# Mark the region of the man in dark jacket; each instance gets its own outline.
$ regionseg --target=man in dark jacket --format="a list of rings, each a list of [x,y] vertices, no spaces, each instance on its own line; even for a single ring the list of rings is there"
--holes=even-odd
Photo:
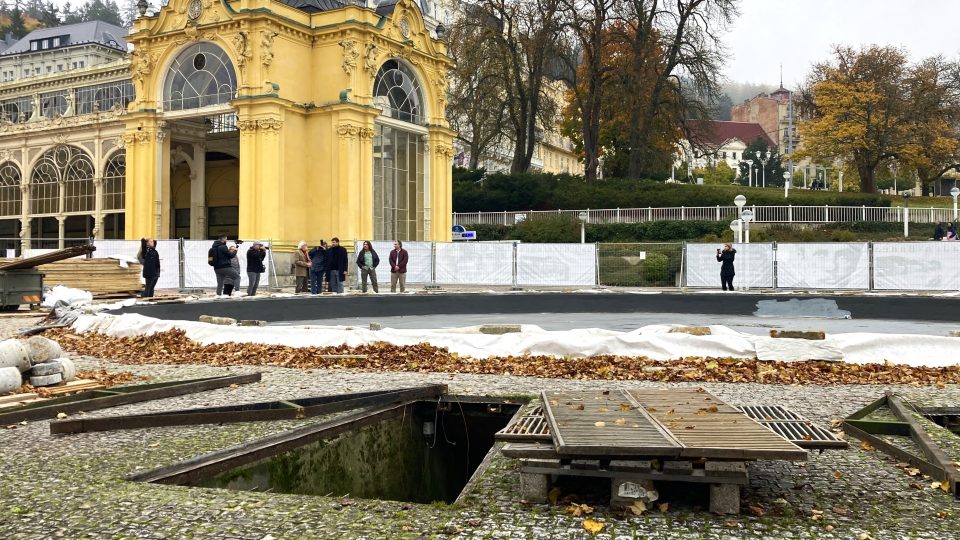
[[[390,251],[389,262],[391,269],[391,292],[396,292],[396,288],[399,281],[400,293],[405,292],[405,280],[407,271],[408,257],[408,252],[403,248],[401,240],[394,240],[394,250]]]
[[[941,223],[937,220],[935,230],[933,236],[933,240],[938,241],[942,241],[945,235],[943,227]]]
[[[344,291],[343,286],[346,276],[346,272],[348,261],[346,249],[340,245],[339,238],[335,237],[331,239],[331,247],[327,250],[326,255],[325,267],[330,285],[331,292],[342,294]]]
[[[142,275],[145,280],[145,285],[142,294],[142,298],[154,297],[154,289],[158,281],[160,272],[160,258],[155,246],[155,240],[151,239],[142,238],[141,243],[140,258],[143,266]]]
[[[320,240],[320,245],[314,247],[308,253],[312,265],[310,268],[310,289],[312,294],[319,294],[323,288],[324,276],[326,273],[326,244],[324,240]]]
[[[227,235],[221,235],[213,244],[211,249],[213,260],[212,262],[217,280],[217,296],[225,295],[229,296],[232,292],[234,285],[240,276],[232,266],[231,259],[236,257],[236,250],[230,250],[227,244]]]
[[[246,269],[248,276],[248,283],[247,296],[255,296],[258,286],[261,274],[265,272],[265,268],[264,261],[267,253],[265,247],[262,242],[254,241],[248,250],[246,255],[247,259],[247,265]]]

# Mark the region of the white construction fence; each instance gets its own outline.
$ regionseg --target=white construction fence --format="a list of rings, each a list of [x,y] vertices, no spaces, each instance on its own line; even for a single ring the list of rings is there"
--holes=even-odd
[[[720,266],[715,257],[720,244],[679,243],[581,244],[540,244],[513,242],[405,242],[403,247],[409,254],[407,281],[408,285],[530,287],[601,287],[720,288]],[[960,291],[960,242],[919,242],[736,243],[734,286],[739,289],[783,289],[887,291]],[[215,275],[206,258],[211,241],[162,240],[157,243],[162,269],[158,289],[196,289],[216,287]],[[139,248],[138,240],[97,240],[93,257],[133,260]],[[292,274],[290,253],[275,259],[269,250],[260,287],[277,286],[279,277]],[[389,257],[393,242],[374,240],[373,245],[381,260],[376,272],[381,287],[390,283]],[[246,252],[249,246],[242,244],[238,256],[241,266],[241,287],[246,284]],[[356,254],[349,254],[351,283],[360,283],[355,266]]]

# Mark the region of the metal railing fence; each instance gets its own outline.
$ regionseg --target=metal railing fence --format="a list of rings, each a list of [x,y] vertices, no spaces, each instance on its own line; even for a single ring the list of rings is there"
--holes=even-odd
[[[549,217],[562,216],[576,219],[582,211],[587,213],[587,223],[596,224],[634,223],[666,220],[689,221],[726,221],[736,219],[738,215],[737,206],[706,206],[702,207],[663,207],[599,209],[505,211],[499,212],[465,212],[453,214],[453,223],[459,225],[494,225],[511,226],[527,220]],[[956,221],[953,209],[932,207],[920,208],[818,205],[814,206],[761,206],[747,205],[754,213],[754,221],[760,223],[795,223],[800,224],[846,222],[902,222],[906,219],[915,223],[927,223]]]

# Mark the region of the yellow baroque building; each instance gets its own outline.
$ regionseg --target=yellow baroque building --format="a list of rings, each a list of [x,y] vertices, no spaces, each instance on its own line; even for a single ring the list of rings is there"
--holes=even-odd
[[[452,225],[451,168],[454,135],[445,119],[447,72],[451,61],[436,23],[412,0],[383,0],[378,4],[359,5],[331,0],[173,0],[155,14],[138,18],[128,36],[123,29],[96,22],[34,31],[0,55],[0,248],[11,249],[9,238],[20,238],[23,247],[58,247],[67,238],[209,238],[221,234],[248,239],[270,239],[282,244],[338,236],[348,243],[355,239],[449,240]]]
[[[418,5],[410,0],[385,1],[370,7],[327,0],[173,0],[154,16],[138,18],[126,40],[134,47],[130,69],[136,97],[124,118],[123,142],[126,152],[125,237],[157,236],[201,238],[235,231],[242,238],[266,238],[288,241],[337,235],[346,240],[361,239],[448,240],[451,232],[451,167],[453,134],[445,121],[446,77],[450,62],[445,45],[427,25]],[[203,210],[221,208],[220,216]]]

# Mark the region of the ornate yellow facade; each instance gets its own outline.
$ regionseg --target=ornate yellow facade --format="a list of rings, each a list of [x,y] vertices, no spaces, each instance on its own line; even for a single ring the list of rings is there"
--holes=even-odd
[[[275,0],[173,0],[153,16],[138,18],[126,40],[134,46],[130,70],[136,96],[124,116],[123,146],[126,150],[125,236],[129,238],[186,236],[200,239],[229,229],[233,219],[239,237],[288,241],[310,238],[449,240],[451,229],[451,168],[453,134],[445,119],[447,73],[450,63],[444,43],[427,24],[416,3],[400,0],[386,9],[333,3],[324,11],[320,2],[308,11]],[[206,207],[232,208],[230,197],[235,196],[236,216],[207,214]],[[223,177],[213,193],[207,183],[215,176]]]

